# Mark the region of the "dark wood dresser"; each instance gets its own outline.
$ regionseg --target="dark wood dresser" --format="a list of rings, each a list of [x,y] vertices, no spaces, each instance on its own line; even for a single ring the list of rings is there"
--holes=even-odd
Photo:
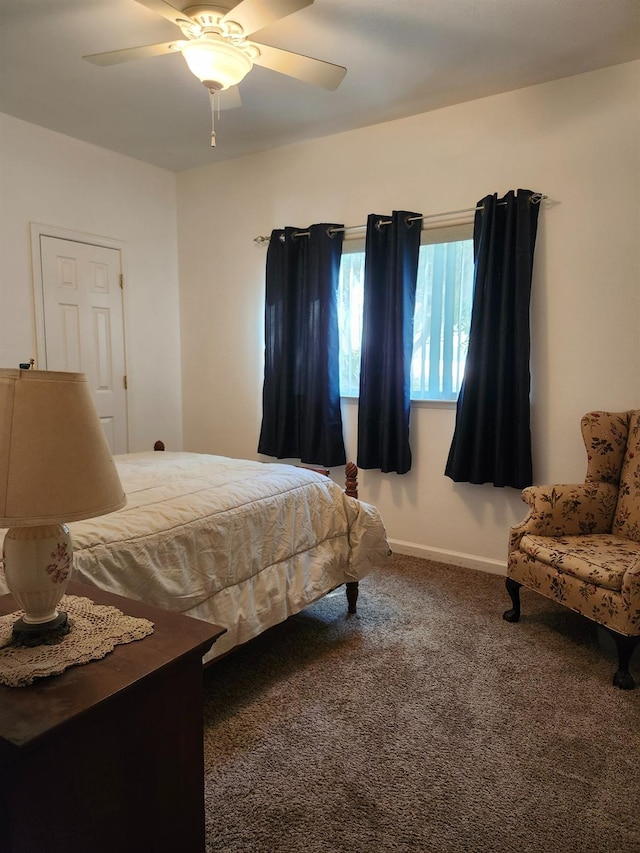
[[[204,785],[202,711],[202,657],[225,629],[72,582],[67,594],[84,596],[99,604],[114,605],[127,615],[146,618],[154,623],[154,632],[142,640],[119,645],[103,659],[70,668],[60,675],[40,679],[29,687],[10,688],[0,685],[0,852],[5,853],[152,853],[201,853],[204,849]],[[18,609],[11,596],[0,597],[1,615]]]

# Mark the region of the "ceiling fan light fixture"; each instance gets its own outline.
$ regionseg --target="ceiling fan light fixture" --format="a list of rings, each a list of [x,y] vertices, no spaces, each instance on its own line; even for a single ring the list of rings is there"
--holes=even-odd
[[[214,38],[209,37],[188,42],[182,49],[182,54],[191,72],[210,90],[220,91],[238,84],[253,67],[253,61],[249,54],[240,47],[218,37]]]

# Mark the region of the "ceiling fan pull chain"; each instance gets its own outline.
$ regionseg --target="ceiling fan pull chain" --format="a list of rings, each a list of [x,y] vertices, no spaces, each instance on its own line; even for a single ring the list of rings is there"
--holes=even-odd
[[[217,92],[211,89],[209,91],[210,95],[211,117],[211,147],[216,147],[215,120],[216,104],[216,100]],[[219,108],[218,111],[219,114]]]

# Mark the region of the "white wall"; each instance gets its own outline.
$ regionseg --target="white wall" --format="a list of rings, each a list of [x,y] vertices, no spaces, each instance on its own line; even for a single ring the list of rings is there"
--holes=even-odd
[[[640,301],[639,224],[640,63],[635,62],[372,127],[179,174],[178,193],[185,449],[255,458],[261,413],[265,250],[252,240],[276,227],[325,221],[364,224],[367,214],[406,208],[428,214],[472,206],[485,194],[523,187],[550,196],[540,215],[532,303],[532,422],[536,481],[582,481],[586,465],[577,422],[589,408],[623,409],[640,406]],[[396,549],[499,570],[505,560],[508,529],[526,510],[516,490],[453,483],[442,475],[456,418],[453,407],[421,406],[412,409],[411,434],[414,461],[412,471],[405,476],[360,472],[360,495],[380,508]],[[355,459],[357,404],[344,403],[347,455]],[[224,119],[218,128],[219,144],[224,146]]]
[[[0,288],[0,366],[15,366],[36,356],[30,235],[30,222],[122,241],[126,273],[125,300],[130,450],[151,449],[156,438],[163,438],[172,448],[182,447],[181,382],[177,258],[176,183],[174,174],[44,129],[0,113],[0,257],[3,261]]]

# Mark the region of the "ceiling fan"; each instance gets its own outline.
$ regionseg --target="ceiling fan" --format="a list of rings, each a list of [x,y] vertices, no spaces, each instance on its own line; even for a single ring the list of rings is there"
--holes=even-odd
[[[336,90],[346,73],[346,68],[317,59],[248,40],[248,36],[279,20],[312,4],[315,0],[242,0],[230,10],[231,0],[220,0],[220,5],[192,5],[181,11],[163,0],[135,0],[175,24],[182,30],[183,39],[83,56],[86,61],[102,66],[177,52],[181,52],[190,69],[212,93],[223,91],[239,83],[255,64],[330,90]]]

